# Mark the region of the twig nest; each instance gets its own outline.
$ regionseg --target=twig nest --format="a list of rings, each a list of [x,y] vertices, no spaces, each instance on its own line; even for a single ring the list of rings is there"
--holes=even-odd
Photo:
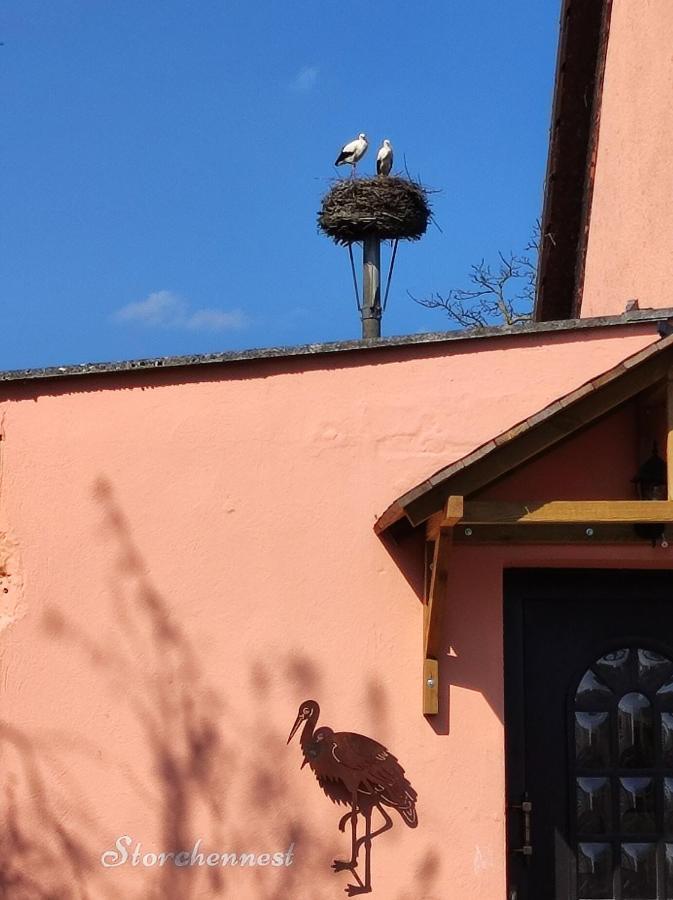
[[[347,178],[337,181],[323,198],[322,207],[318,215],[318,228],[338,244],[346,245],[374,235],[383,240],[419,240],[426,231],[431,213],[426,190],[422,185],[409,179],[379,176],[370,178]]]

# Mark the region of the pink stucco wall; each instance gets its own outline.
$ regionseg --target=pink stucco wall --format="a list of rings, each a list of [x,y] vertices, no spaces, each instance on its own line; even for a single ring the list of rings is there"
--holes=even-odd
[[[452,561],[450,610],[445,637],[443,712],[433,723],[420,716],[421,606],[413,587],[421,559],[403,572],[371,529],[376,518],[394,498],[429,474],[657,338],[652,325],[415,347],[358,354],[262,361],[217,367],[10,385],[0,394],[0,680],[3,696],[0,745],[6,823],[0,831],[0,858],[18,863],[19,876],[42,886],[43,896],[182,900],[220,895],[253,900],[319,900],[342,896],[348,875],[331,873],[330,861],[348,850],[348,838],[335,830],[339,815],[301,764],[299,745],[284,745],[300,700],[316,698],[325,724],[374,736],[398,755],[419,795],[419,828],[411,832],[399,821],[373,846],[374,895],[389,900],[488,900],[504,897],[501,576],[509,562],[607,564],[601,548],[518,550],[460,548]],[[98,857],[126,834],[152,852],[191,846],[198,837],[208,851],[277,852],[295,843],[292,866],[233,869],[102,868]],[[664,565],[671,557],[648,546],[619,552],[624,561]]]
[[[628,300],[637,297],[641,308],[671,306],[670,272],[673,255],[673,166],[670,149],[673,144],[673,108],[670,103],[673,85],[673,5],[669,0],[614,0],[606,64],[595,180],[587,253],[585,280],[581,310],[582,316],[622,313]]]

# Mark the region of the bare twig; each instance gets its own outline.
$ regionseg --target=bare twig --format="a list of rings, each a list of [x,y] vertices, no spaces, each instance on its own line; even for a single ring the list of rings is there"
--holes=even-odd
[[[506,255],[499,251],[497,267],[493,267],[482,259],[479,263],[471,266],[468,278],[473,287],[452,289],[447,294],[435,293],[426,298],[417,298],[410,294],[416,303],[429,309],[443,309],[456,324],[464,328],[483,327],[499,323],[515,325],[528,321],[531,317],[535,295],[540,228],[538,222],[531,238],[521,254],[510,253]]]

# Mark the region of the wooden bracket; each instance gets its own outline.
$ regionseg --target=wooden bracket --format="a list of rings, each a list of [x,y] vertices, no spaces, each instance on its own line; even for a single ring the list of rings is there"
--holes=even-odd
[[[426,605],[424,609],[423,638],[423,714],[434,715],[438,713],[439,701],[439,684],[438,661],[440,625],[442,619],[448,587],[448,565],[454,525],[461,520],[463,513],[463,497],[451,496],[448,500],[441,521],[434,537],[434,545],[430,586]]]
[[[438,682],[439,678],[438,671],[439,667],[437,659],[427,658],[424,660],[423,673],[423,715],[436,715],[439,710]]]

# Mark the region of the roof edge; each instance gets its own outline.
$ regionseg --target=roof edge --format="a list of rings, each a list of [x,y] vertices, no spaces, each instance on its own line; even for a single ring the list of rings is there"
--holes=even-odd
[[[590,211],[589,207],[602,99],[603,79],[609,34],[612,0],[594,0],[582,3],[565,0],[562,5],[542,214],[535,317],[538,321],[553,320],[574,315],[583,271],[583,261]]]
[[[6,383],[151,371],[199,366],[207,366],[273,359],[282,359],[401,348],[424,345],[536,335],[651,323],[673,318],[673,307],[658,309],[634,310],[617,315],[539,322],[531,321],[521,324],[439,332],[431,332],[372,339],[365,339],[241,350],[218,353],[88,363],[39,368],[0,371],[0,381]]]

